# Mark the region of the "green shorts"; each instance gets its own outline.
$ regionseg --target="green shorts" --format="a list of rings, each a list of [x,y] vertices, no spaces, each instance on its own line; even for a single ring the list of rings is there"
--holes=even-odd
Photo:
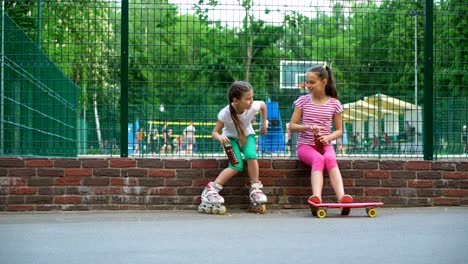
[[[229,137],[229,139],[235,154],[239,162],[237,165],[233,166],[230,162],[228,167],[238,171],[243,171],[243,163],[242,154],[244,155],[244,159],[246,160],[253,159],[257,160],[256,147],[256,138],[255,134],[251,134],[247,136],[247,140],[245,145],[241,148],[240,147],[238,143],[238,139]]]

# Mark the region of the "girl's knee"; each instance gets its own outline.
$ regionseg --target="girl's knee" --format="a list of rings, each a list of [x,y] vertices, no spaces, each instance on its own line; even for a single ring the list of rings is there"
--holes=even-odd
[[[243,170],[243,163],[240,159],[238,164],[234,166],[229,163],[228,167],[237,171],[242,172]]]

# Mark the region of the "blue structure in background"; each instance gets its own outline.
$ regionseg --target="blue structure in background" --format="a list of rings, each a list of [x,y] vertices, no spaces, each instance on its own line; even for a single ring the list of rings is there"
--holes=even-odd
[[[139,121],[137,118],[135,124],[135,130],[133,123],[128,123],[128,155],[133,155],[134,153],[134,146],[136,134],[139,129]]]
[[[268,122],[267,135],[259,137],[259,151],[268,152],[272,152],[285,151],[285,146],[284,131],[281,120],[280,115],[278,102],[266,102],[267,110],[267,118]]]
[[[128,140],[128,155],[133,155],[134,153],[134,143],[133,139],[134,139],[133,135],[134,135],[133,127],[133,123],[128,123],[128,134],[127,132]]]

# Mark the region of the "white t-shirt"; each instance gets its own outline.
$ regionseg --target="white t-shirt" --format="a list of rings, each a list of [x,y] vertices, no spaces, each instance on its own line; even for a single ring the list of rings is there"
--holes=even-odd
[[[237,115],[239,119],[243,125],[246,133],[246,135],[255,134],[255,132],[252,125],[252,121],[255,119],[255,115],[260,109],[262,101],[254,101],[250,109],[246,109],[242,114]],[[218,114],[218,120],[224,123],[224,127],[222,133],[224,136],[238,138],[237,131],[234,122],[231,117],[229,109],[229,105],[221,110]]]

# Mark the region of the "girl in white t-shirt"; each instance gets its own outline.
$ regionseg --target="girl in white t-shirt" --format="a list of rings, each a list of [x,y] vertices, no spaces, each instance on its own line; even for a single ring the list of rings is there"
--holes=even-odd
[[[229,104],[220,111],[218,115],[218,119],[212,133],[212,138],[220,142],[222,145],[227,142],[231,144],[235,154],[239,163],[235,165],[230,163],[228,167],[222,171],[214,181],[207,184],[201,196],[202,201],[198,209],[200,212],[220,214],[224,214],[227,210],[223,205],[224,199],[219,193],[222,189],[224,184],[236,174],[243,171],[243,166],[242,153],[248,165],[248,173],[251,182],[250,195],[250,199],[253,205],[252,209],[260,213],[265,213],[266,209],[263,204],[267,202],[267,198],[261,190],[263,186],[259,180],[259,169],[256,152],[256,138],[252,123],[255,118],[255,114],[260,112],[262,120],[262,126],[260,129],[260,134],[265,135],[267,131],[266,106],[263,101],[253,101],[253,87],[247,82],[241,81],[237,81],[232,84],[228,93]]]

